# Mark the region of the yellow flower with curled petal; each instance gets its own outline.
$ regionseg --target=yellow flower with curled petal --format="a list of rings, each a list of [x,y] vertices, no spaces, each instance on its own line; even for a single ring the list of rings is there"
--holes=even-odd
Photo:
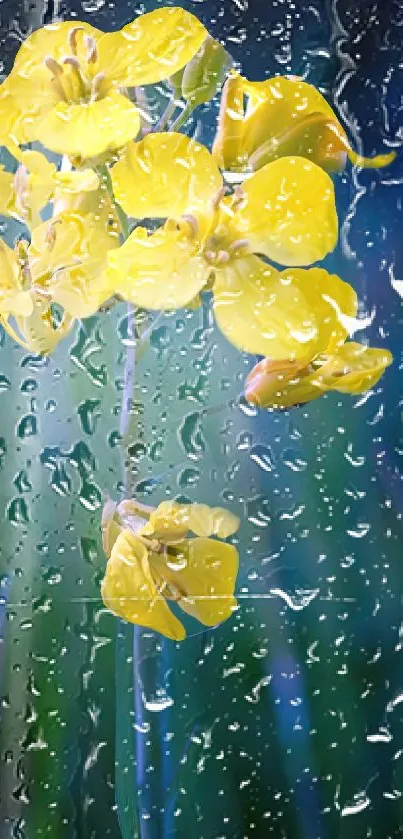
[[[42,223],[41,212],[52,201],[60,200],[64,197],[64,209],[73,204],[78,205],[78,201],[83,201],[88,192],[95,193],[100,189],[99,179],[95,172],[91,169],[74,170],[70,167],[68,171],[58,169],[56,165],[48,160],[45,155],[37,151],[28,150],[22,151],[17,147],[13,147],[11,151],[20,164],[14,174],[3,172],[3,178],[7,178],[13,196],[13,201],[9,203],[9,211],[3,214],[15,216],[25,224],[31,230]],[[72,196],[76,197],[74,202]]]
[[[204,146],[180,134],[149,135],[139,143],[129,145],[120,161],[112,168],[111,175],[115,195],[125,212],[134,217],[168,218],[165,224],[150,236],[144,228],[136,228],[123,245],[108,256],[110,284],[120,296],[143,308],[168,310],[187,306],[204,288],[213,288],[215,314],[219,327],[236,346],[249,352],[279,357],[304,358],[318,342],[318,321],[296,283],[286,278],[279,282],[279,273],[255,254],[261,254],[284,265],[308,265],[322,258],[335,247],[338,231],[333,185],[329,176],[312,162],[300,157],[287,157],[267,165],[249,179],[233,195],[224,196],[223,181],[216,162]]]
[[[62,338],[67,335],[73,324],[73,319],[65,313],[61,320],[57,321],[45,288],[38,284],[32,270],[34,263],[31,257],[29,244],[20,240],[13,251],[4,242],[0,242],[0,322],[9,335],[25,349],[38,354],[47,354],[53,351]]]
[[[212,151],[221,168],[238,172],[255,171],[267,163],[284,156],[295,155],[307,157],[329,172],[339,171],[344,168],[347,157],[356,165],[373,168],[386,166],[395,159],[395,152],[368,158],[357,154],[351,147],[345,131],[328,103],[315,87],[296,77],[275,77],[259,82],[251,82],[234,72],[227,80],[223,89],[217,130]],[[244,103],[245,96],[247,100],[246,109]]]
[[[234,590],[238,569],[238,553],[235,547],[220,540],[235,533],[239,526],[239,519],[225,509],[199,504],[181,504],[174,502],[164,502],[154,509],[128,499],[117,505],[110,501],[105,506],[102,523],[104,549],[108,559],[106,572],[101,589],[104,603],[109,610],[126,621],[152,629],[175,641],[184,640],[186,633],[183,625],[169,608],[169,602],[174,601],[186,613],[207,626],[213,626],[227,620],[236,608]],[[190,531],[195,537],[188,538]]]
[[[0,107],[12,128],[13,139],[20,144],[36,140],[57,153],[90,158],[118,148],[137,135],[140,125],[139,111],[127,95],[127,88],[154,83],[165,79],[182,68],[196,54],[207,34],[205,28],[193,15],[178,7],[159,9],[139,17],[116,32],[104,33],[85,22],[69,21],[47,25],[31,34],[20,48],[9,76],[0,88]]]
[[[303,364],[289,361],[286,357],[282,359],[265,358],[254,367],[246,379],[245,390],[246,399],[256,406],[281,410],[305,403],[316,399],[328,391],[334,391],[356,395],[362,393],[371,388],[378,382],[386,367],[392,363],[392,354],[387,350],[368,347],[352,341],[346,341],[348,322],[345,322],[345,330],[343,335],[343,318],[340,314],[340,299],[337,306],[336,295],[332,292],[332,306],[327,311],[327,328],[322,330],[321,339],[316,353],[311,355]],[[312,271],[303,272],[299,271],[299,283],[310,293],[312,289]],[[318,317],[324,317],[324,301],[322,297],[322,312],[317,311]]]
[[[10,336],[25,348],[37,353],[50,354],[70,329],[75,317],[86,317],[95,312],[111,295],[103,270],[107,251],[118,244],[116,233],[100,228],[95,216],[90,214],[65,213],[33,229],[31,243],[19,241],[14,251],[4,243],[0,243],[0,320]],[[57,318],[53,304],[58,304],[65,310],[61,320]]]

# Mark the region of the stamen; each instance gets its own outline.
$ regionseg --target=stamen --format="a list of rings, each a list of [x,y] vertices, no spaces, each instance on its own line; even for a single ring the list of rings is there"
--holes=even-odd
[[[63,67],[51,56],[45,56],[44,63],[47,68],[52,74],[52,82],[57,91],[58,95],[62,100],[68,102],[67,97],[63,85],[62,81],[63,71]]]
[[[59,77],[63,75],[63,69],[61,65],[51,55],[47,55],[44,60],[45,65],[50,72],[52,73],[54,77]]]
[[[211,250],[206,250],[204,253],[204,255],[206,259],[208,262],[212,262],[215,260],[216,256],[216,252]]]
[[[29,243],[26,239],[22,238],[15,244],[15,252],[20,265],[21,272],[22,288],[23,290],[27,290],[31,288],[32,279],[29,264],[29,257],[28,253]]]
[[[247,199],[245,194],[242,188],[239,184],[235,189],[233,195],[233,200],[232,204],[233,210],[239,209],[243,205]]]
[[[28,260],[28,254],[29,242],[26,238],[22,238],[18,240],[15,246],[16,255],[21,264],[25,264]]]
[[[234,241],[229,245],[228,250],[231,253],[238,250],[249,247],[249,240],[245,238],[241,238]]]
[[[52,221],[47,230],[45,236],[45,240],[46,246],[49,251],[52,251],[56,242],[56,226],[60,223],[61,219],[56,219]]]
[[[82,75],[80,62],[76,56],[66,56],[63,60],[63,65],[71,66],[71,72],[72,76],[70,79],[66,78],[67,88],[67,94],[70,99],[74,100],[77,96],[85,98],[87,92],[85,80]],[[76,85],[78,85],[78,91],[76,86]]]
[[[230,259],[230,255],[228,251],[222,250],[220,250],[218,254],[216,259],[216,263],[221,264],[227,263]]]
[[[81,66],[79,61],[77,57],[75,56],[67,56],[62,61],[63,65],[68,65],[72,67],[78,71],[79,73],[81,70]]]
[[[86,46],[87,50],[87,54],[86,58],[88,64],[97,62],[98,58],[97,44],[95,40],[92,36],[84,36],[84,42]]]
[[[183,219],[190,225],[192,233],[192,238],[196,237],[199,230],[199,224],[197,218],[192,214],[183,214],[180,219]]]
[[[212,202],[213,210],[218,210],[220,203],[222,199],[225,194],[226,189],[223,185],[218,191]]]
[[[105,80],[105,73],[100,72],[93,78],[91,88],[91,92],[90,101],[92,102],[96,101],[102,97],[102,85]]]
[[[74,55],[77,55],[77,35],[79,31],[84,31],[84,28],[81,26],[76,26],[71,29],[68,34],[68,42],[71,49]]]

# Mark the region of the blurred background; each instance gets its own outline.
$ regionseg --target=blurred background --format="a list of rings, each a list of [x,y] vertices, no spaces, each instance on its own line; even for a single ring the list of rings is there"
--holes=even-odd
[[[157,318],[151,329],[149,349],[137,366],[127,439],[122,440],[120,422],[126,357],[133,353],[131,325],[123,306],[82,324],[49,360],[28,355],[2,334],[0,358],[0,467],[1,471],[0,580],[0,839],[137,839],[256,839],[266,837],[290,839],[392,839],[403,835],[403,639],[401,354],[403,271],[402,203],[403,161],[403,10],[400,0],[185,0],[180,4],[199,16],[251,80],[292,72],[317,85],[333,105],[357,149],[368,155],[395,148],[398,159],[386,170],[348,170],[335,181],[341,230],[339,246],[325,265],[355,286],[361,300],[360,329],[355,338],[392,349],[396,360],[373,392],[357,399],[332,394],[305,407],[276,415],[247,407],[238,397],[252,360],[237,353],[216,330],[209,308]],[[105,565],[98,532],[104,494],[123,496],[123,461],[130,468],[139,498],[152,505],[171,495],[227,506],[243,518],[239,538],[241,569],[237,587],[240,608],[227,624],[207,632],[189,621],[188,638],[181,646],[121,623],[105,611],[98,592]],[[69,3],[1,0],[0,31],[5,75],[22,40],[35,28],[53,20],[73,18],[110,30],[159,5],[155,2],[73,0]],[[208,143],[214,134],[217,102],[197,112],[191,130]],[[10,243],[18,232],[18,225],[3,219],[1,233]]]

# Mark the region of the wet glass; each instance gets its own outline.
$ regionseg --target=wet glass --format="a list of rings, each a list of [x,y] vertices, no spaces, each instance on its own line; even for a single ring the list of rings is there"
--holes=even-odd
[[[276,413],[255,409],[241,396],[251,357],[236,350],[216,328],[208,298],[199,309],[147,315],[148,347],[137,355],[132,316],[123,302],[106,313],[83,320],[49,358],[27,353],[1,332],[0,379],[0,448],[2,519],[0,526],[0,839],[99,839],[169,839],[248,839],[273,836],[288,839],[398,838],[402,830],[402,674],[401,459],[403,451],[400,394],[401,303],[403,267],[401,242],[402,162],[402,10],[399,0],[283,2],[279,0],[189,1],[181,5],[198,16],[213,35],[224,44],[249,80],[293,73],[323,91],[359,150],[370,156],[383,148],[397,150],[397,159],[388,169],[366,170],[349,167],[334,179],[340,228],[339,245],[323,264],[355,287],[360,301],[358,339],[393,351],[395,362],[368,396],[329,394],[307,405]],[[181,645],[119,620],[106,611],[99,592],[106,562],[101,543],[100,520],[105,497],[121,498],[126,492],[153,506],[169,497],[227,507],[242,519],[235,541],[241,557],[236,592],[239,607],[229,621],[211,630],[184,618],[188,636]],[[119,28],[138,14],[158,7],[158,3],[90,2],[12,4],[3,0],[0,6],[5,75],[23,38],[34,28],[56,20],[77,18],[105,30]],[[212,143],[218,106],[217,99],[197,112],[188,130],[202,142]],[[3,218],[1,234],[9,244],[18,233],[18,222]]]

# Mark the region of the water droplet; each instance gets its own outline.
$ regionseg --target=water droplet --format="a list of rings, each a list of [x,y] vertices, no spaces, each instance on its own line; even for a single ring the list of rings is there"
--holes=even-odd
[[[26,500],[21,497],[16,497],[10,501],[7,507],[7,517],[9,521],[13,524],[17,526],[29,523],[28,506]]]
[[[11,381],[5,376],[1,374],[0,375],[0,392],[3,392],[9,390],[11,386]]]
[[[308,606],[311,601],[319,594],[320,589],[315,589],[311,590],[305,589],[297,589],[291,593],[287,592],[280,588],[270,589],[270,593],[283,599],[290,608],[294,611],[301,611]]]
[[[159,351],[163,351],[169,347],[171,343],[171,338],[169,330],[166,326],[160,326],[160,327],[153,329],[150,336],[150,343],[153,348]]]
[[[98,410],[101,404],[101,401],[97,399],[87,399],[78,406],[78,413],[82,429],[86,434],[90,435],[94,434],[99,419],[102,413]]]
[[[22,439],[37,435],[37,419],[35,415],[31,414],[28,414],[22,417],[17,427],[17,435]]]
[[[108,378],[106,364],[104,363],[97,367],[93,362],[93,356],[102,351],[105,343],[101,335],[99,327],[96,326],[96,318],[91,328],[91,319],[87,319],[85,327],[80,327],[76,343],[71,347],[70,354],[73,363],[80,369],[86,372],[89,377],[94,384],[100,387],[106,386]]]
[[[35,379],[31,378],[27,378],[29,379],[25,379],[21,385],[21,392],[25,393],[29,393],[35,391],[38,387],[38,383]]]
[[[182,471],[178,477],[178,484],[181,488],[185,488],[193,486],[197,484],[200,479],[200,473],[198,469],[192,468],[187,468]]]
[[[102,504],[102,493],[99,487],[93,482],[84,479],[80,490],[79,497],[80,502],[85,509],[92,511],[99,509]]]
[[[283,453],[282,459],[284,464],[291,470],[294,472],[301,472],[305,470],[307,466],[307,461],[302,458],[298,452],[291,449],[286,449]]]
[[[206,445],[202,430],[202,422],[200,412],[194,412],[186,416],[179,428],[178,433],[179,440],[187,456],[194,460],[198,460],[204,453]]]
[[[148,710],[154,712],[160,712],[174,705],[174,699],[168,696],[161,690],[157,692],[155,697],[150,699],[146,697],[143,692],[142,696],[144,707]]]
[[[29,492],[33,488],[29,480],[27,472],[25,470],[21,470],[17,475],[14,480],[14,484],[16,487],[19,493]]]
[[[271,520],[271,516],[269,506],[269,502],[267,498],[259,495],[246,501],[246,506],[247,518],[252,523],[261,528],[266,527]]]
[[[262,444],[257,444],[251,448],[250,453],[250,458],[263,470],[267,472],[271,471],[274,467],[273,456],[272,452],[270,448]]]

